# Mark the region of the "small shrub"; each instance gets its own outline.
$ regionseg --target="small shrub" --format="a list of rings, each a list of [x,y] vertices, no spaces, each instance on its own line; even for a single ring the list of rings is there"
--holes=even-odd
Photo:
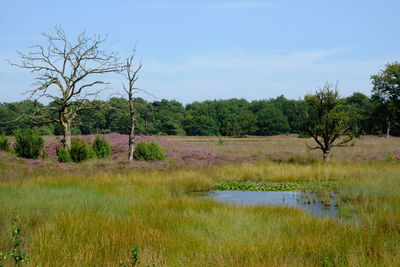
[[[30,129],[25,129],[23,130],[16,130],[14,131],[15,141],[14,148],[17,155],[17,156],[27,158],[33,159],[37,159],[40,155],[41,150],[42,151],[44,143],[44,139],[40,136],[39,136],[34,132]]]
[[[71,161],[71,157],[70,153],[68,149],[62,147],[58,147],[56,151],[57,155],[57,158],[58,162],[66,163]]]
[[[5,135],[1,135],[0,138],[0,150],[8,152],[9,150],[10,152],[10,143],[8,139]]]
[[[13,220],[12,227],[12,240],[14,244],[11,251],[9,252],[0,252],[0,267],[4,265],[1,264],[1,260],[7,260],[8,258],[13,259],[16,266],[20,266],[22,262],[23,263],[28,263],[30,262],[30,258],[27,254],[27,252],[24,248],[25,243],[25,239],[21,236],[21,230]]]
[[[120,261],[119,266],[123,267],[134,266],[138,266],[140,263],[139,259],[139,255],[138,248],[135,247],[131,249],[131,253],[129,261],[129,263],[127,263],[123,260]],[[155,266],[154,264],[153,266]]]
[[[321,262],[321,266],[324,267],[333,267],[336,265],[327,257],[325,257]]]
[[[137,145],[133,154],[133,157],[137,160],[153,161],[157,160],[161,160],[165,158],[166,156],[164,151],[160,146],[158,143],[152,142],[146,142],[148,143],[143,142],[139,142]]]
[[[227,141],[222,139],[223,138],[219,138],[218,143],[219,145],[223,145],[227,143]]]
[[[89,145],[83,140],[73,140],[71,145],[70,154],[71,160],[76,163],[80,163],[81,162],[89,159],[92,157],[93,153]]]
[[[101,159],[104,158],[108,157],[110,153],[110,148],[108,143],[105,139],[98,136],[97,135],[92,146],[92,149],[97,158]]]
[[[387,154],[385,160],[387,161],[385,162],[391,163],[395,162],[396,159],[394,155],[392,154]]]
[[[258,151],[251,154],[251,157],[258,157],[262,155],[262,153],[259,149]]]

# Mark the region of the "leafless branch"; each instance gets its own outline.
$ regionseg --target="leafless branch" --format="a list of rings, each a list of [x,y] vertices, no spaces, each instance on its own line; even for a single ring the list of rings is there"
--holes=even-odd
[[[65,137],[70,134],[70,127],[79,110],[86,109],[86,105],[90,105],[89,97],[96,99],[101,92],[107,88],[99,88],[99,86],[108,84],[107,82],[97,78],[100,74],[119,72],[124,69],[117,54],[112,52],[108,53],[100,48],[107,39],[97,35],[91,37],[86,34],[86,32],[82,32],[74,41],[70,41],[61,27],[56,26],[54,35],[43,33],[47,46],[39,45],[32,46],[29,53],[17,52],[20,58],[20,63],[9,62],[11,65],[26,69],[33,73],[37,74],[36,81],[33,89],[27,91],[31,98],[39,99],[44,98],[50,99],[57,104],[58,110],[54,111],[58,116],[58,122],[64,127]],[[134,73],[135,78],[138,73]],[[51,90],[53,87],[55,91]]]

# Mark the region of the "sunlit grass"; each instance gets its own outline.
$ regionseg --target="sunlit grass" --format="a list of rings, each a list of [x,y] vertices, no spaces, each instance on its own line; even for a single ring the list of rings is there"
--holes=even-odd
[[[143,267],[155,263],[161,266],[318,266],[325,264],[340,266],[395,266],[400,264],[398,257],[400,250],[400,197],[397,192],[400,185],[400,165],[385,163],[352,163],[334,162],[330,164],[318,163],[307,165],[263,161],[255,163],[241,163],[222,166],[213,166],[163,171],[134,171],[122,173],[60,173],[60,177],[48,176],[41,177],[37,172],[33,177],[15,182],[3,182],[0,186],[0,250],[6,250],[10,245],[10,220],[16,219],[27,239],[27,249],[32,259],[32,265],[49,266],[117,266],[120,260],[129,258],[130,247],[138,247]],[[319,219],[293,208],[260,206],[248,207],[223,204],[210,200],[191,198],[187,192],[208,190],[218,183],[231,180],[278,181],[310,182],[315,181],[334,181],[338,184],[341,201],[338,212],[347,220]]]

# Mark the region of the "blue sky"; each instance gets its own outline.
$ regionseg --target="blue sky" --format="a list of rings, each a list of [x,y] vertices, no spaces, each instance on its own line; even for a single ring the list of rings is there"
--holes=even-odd
[[[108,34],[107,49],[119,52],[121,56],[127,56],[137,42],[137,59],[142,59],[143,65],[138,85],[160,98],[173,99],[186,103],[208,99],[245,98],[249,100],[262,99],[284,95],[289,98],[298,99],[324,85],[326,81],[334,83],[339,79],[339,91],[343,97],[358,91],[369,95],[371,90],[370,76],[383,68],[386,63],[400,60],[400,21],[398,17],[400,1],[339,0],[335,1],[320,0],[254,1],[228,0],[144,1],[74,1],[21,1],[3,1],[0,12],[0,102],[20,101],[28,96],[20,94],[31,87],[34,77],[27,72],[8,65],[5,60],[17,61],[16,50],[29,51],[28,46],[41,43],[43,32],[52,33],[55,25],[61,25],[69,36],[74,37],[84,29],[90,34]],[[121,81],[116,77],[109,77],[115,93],[121,88]],[[152,96],[140,95],[146,99],[153,100]]]

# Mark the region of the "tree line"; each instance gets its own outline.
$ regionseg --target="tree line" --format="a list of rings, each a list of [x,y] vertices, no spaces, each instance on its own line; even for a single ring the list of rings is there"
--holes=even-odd
[[[305,104],[304,100],[294,100],[288,99],[283,96],[250,102],[244,99],[211,100],[199,102],[195,102],[185,105],[175,100],[147,101],[141,98],[135,98],[132,103],[136,113],[135,132],[139,135],[181,135],[204,136],[234,136],[257,135],[261,136],[293,133],[305,134],[303,125]],[[379,97],[375,95],[369,97],[361,93],[355,93],[351,96],[339,99],[339,109],[348,113],[351,119],[351,126],[354,133],[362,135],[367,134],[377,135],[386,134],[390,126],[390,135],[400,136],[400,126],[394,112],[387,109]],[[115,132],[123,134],[130,134],[131,128],[128,99],[120,97],[115,97],[105,101],[96,100],[92,102],[97,108],[79,111],[71,129],[72,135],[106,133]],[[36,114],[38,109],[45,113],[51,113],[52,102],[46,106],[37,101],[26,100],[21,102],[7,103],[0,103],[0,122],[16,121],[12,123],[0,123],[0,132],[10,136],[14,130],[20,128],[36,128],[41,135],[63,135],[63,130],[59,123],[54,122],[40,124],[22,115]],[[393,117],[390,121],[389,127],[387,117]],[[22,118],[15,121],[18,116]]]
[[[357,134],[374,134],[399,135],[400,79],[400,63],[396,62],[387,64],[385,69],[371,76],[373,87],[371,98],[358,92],[347,98],[340,98],[337,88],[327,84],[313,95],[306,95],[303,100],[290,100],[282,96],[272,99],[248,102],[244,99],[235,99],[195,102],[185,106],[174,99],[149,102],[136,97],[136,92],[145,90],[135,87],[142,64],[134,62],[135,51],[125,59],[121,59],[116,53],[103,50],[105,40],[97,35],[90,37],[84,31],[74,40],[69,39],[61,27],[56,27],[54,35],[44,34],[47,45],[34,45],[28,53],[18,52],[20,59],[19,63],[8,62],[12,65],[27,70],[35,74],[35,87],[27,91],[33,99],[16,103],[4,103],[0,105],[0,130],[5,134],[10,134],[19,128],[36,128],[42,135],[63,134],[63,148],[71,150],[71,135],[116,132],[129,135],[129,160],[133,160],[132,156],[135,149],[135,138],[136,134],[151,135],[192,135],[219,136],[272,135],[292,133],[307,134],[313,138],[318,145],[314,148],[323,150],[325,160],[328,160],[331,147],[345,145]],[[107,101],[98,100],[98,96],[106,89],[108,83],[103,75],[108,73],[124,77],[123,89],[127,98],[113,98]],[[43,98],[49,99],[51,103],[45,106],[38,101]],[[339,141],[344,135],[350,138]]]

